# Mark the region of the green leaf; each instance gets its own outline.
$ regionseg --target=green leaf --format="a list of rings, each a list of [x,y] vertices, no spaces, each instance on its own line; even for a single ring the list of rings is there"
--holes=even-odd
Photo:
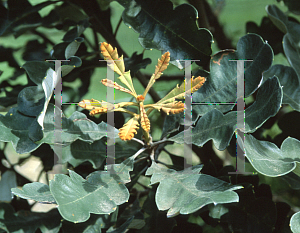
[[[208,105],[208,103],[235,103],[237,99],[237,61],[231,61],[234,60],[254,60],[252,61],[245,61],[244,64],[245,70],[244,74],[245,82],[245,97],[247,97],[255,91],[259,85],[261,80],[263,71],[268,70],[272,63],[273,59],[273,55],[272,48],[259,36],[255,34],[247,34],[241,38],[238,42],[236,51],[230,50],[221,51],[213,56],[210,63],[210,73],[202,87],[196,92],[193,95],[193,119],[197,119],[198,115],[202,116],[213,109],[217,109],[223,113],[231,110],[234,106],[234,104],[218,105]],[[194,105],[197,103],[205,103],[200,105]]]
[[[88,161],[92,164],[94,169],[99,168],[103,163],[107,156],[107,150],[106,139],[102,138],[101,140],[97,140],[92,143],[79,140],[77,140],[68,145],[62,147],[58,147],[51,145],[51,147],[58,156],[62,159],[62,163],[69,162],[74,168],[86,161]],[[130,148],[124,149],[129,145],[123,145],[123,141],[119,144],[120,139],[116,138],[115,145],[115,159],[126,158],[131,156],[136,153],[136,150]],[[100,124],[104,124],[103,122]],[[84,152],[84,156],[82,156],[83,154]]]
[[[8,170],[1,174],[0,189],[0,201],[3,202],[9,202],[12,200],[13,196],[11,192],[11,188],[13,188],[17,187],[17,179],[16,174],[15,172],[11,170]]]
[[[290,220],[290,226],[293,233],[300,233],[300,212],[298,212],[294,214],[293,215]]]
[[[152,161],[151,167],[146,171],[146,175],[151,175],[151,184],[160,183],[156,193],[156,203],[159,210],[168,210],[167,215],[168,217],[172,217],[178,214],[189,214],[195,212],[206,205],[213,203],[215,204],[236,202],[240,201],[238,195],[233,191],[244,187],[241,186],[235,186],[213,177],[205,174],[199,174],[199,173],[203,166],[199,165],[178,172],[172,169],[167,169],[166,167],[162,167]]]
[[[82,61],[79,57],[75,56],[70,56],[68,59],[69,61],[62,62],[61,67],[61,76],[63,77],[70,73],[74,68],[77,68],[81,66],[82,65]]]
[[[292,171],[296,168],[297,162],[300,162],[298,152],[300,149],[300,141],[294,138],[289,137],[284,140],[282,144],[280,149],[274,144],[270,142],[264,141],[260,141],[256,139],[251,135],[246,134],[244,143],[246,156],[254,168],[260,173],[267,176],[274,177],[281,176],[287,174]]]
[[[205,64],[208,60],[211,53],[212,34],[206,29],[198,29],[196,21],[198,14],[195,8],[187,4],[178,5],[173,11],[173,5],[171,1],[161,0],[156,0],[148,1],[138,0],[134,1],[130,0],[116,0],[125,7],[122,17],[125,24],[133,28],[135,32],[140,33],[139,37],[139,41],[145,49],[153,49],[161,50],[163,54],[169,50],[171,57],[171,61],[180,68],[184,68],[184,61],[179,62],[175,60],[191,60],[196,59],[201,61],[201,64]]]
[[[295,14],[299,15],[300,13],[300,2],[296,0],[283,0],[284,4],[287,6],[289,11]]]
[[[266,10],[268,14],[269,17],[274,24],[280,30],[284,33],[287,33],[288,30],[286,25],[288,21],[287,16],[275,5],[268,5],[266,8]]]
[[[79,37],[74,40],[74,41],[67,45],[66,49],[65,50],[65,58],[68,59],[76,54],[77,51],[80,45],[84,40],[83,38]]]
[[[43,81],[47,74],[48,69],[50,68],[54,69],[54,64],[49,62],[39,61],[28,61],[21,67],[24,68],[29,77],[35,84],[40,85],[41,85]]]
[[[158,210],[155,201],[155,194],[156,188],[153,187],[149,192],[145,201],[143,205],[143,209],[145,213],[147,213],[149,217],[146,218],[146,225],[137,233],[150,233],[154,232],[159,233],[171,233],[173,229],[176,225],[176,220],[173,218],[167,218],[166,214],[163,212]]]
[[[74,112],[68,119],[62,114],[60,109],[59,109],[52,104],[49,104],[49,107],[45,116],[44,123],[45,128],[44,131],[44,138],[40,142],[51,144],[56,144],[58,139],[56,134],[54,134],[55,127],[55,123],[54,119],[56,114],[62,116],[62,129],[60,135],[61,140],[59,142],[61,146],[65,146],[74,141],[78,139],[87,142],[91,143],[102,138],[107,136],[107,127],[113,127],[108,125],[104,122],[99,123],[98,125],[92,121],[86,118],[86,115],[80,112]],[[118,136],[118,130],[114,128],[114,132],[115,138],[119,137]],[[54,106],[56,111],[54,113]]]
[[[5,116],[0,114],[0,130],[1,132],[0,137],[0,141],[7,142],[11,142],[16,152],[21,154],[30,152],[35,150],[41,143],[35,143],[30,139],[29,135],[30,131],[30,127],[36,120],[36,118],[26,116],[18,112],[17,108],[11,108]]]
[[[192,136],[185,143],[192,143],[198,146],[202,146],[211,139],[213,140],[214,144],[219,150],[223,150],[227,147],[236,128],[237,120],[237,112],[233,111],[224,115],[219,111],[215,109],[207,113],[199,119],[196,125],[192,130]],[[239,129],[245,132],[253,132],[271,117],[275,115],[280,109],[282,97],[282,90],[276,77],[273,77],[263,84],[259,89],[254,103],[245,110],[245,129]],[[180,144],[184,143],[185,135],[184,131],[168,139]]]
[[[300,105],[299,101],[300,97],[300,82],[299,78],[300,78],[296,73],[294,69],[290,67],[281,65],[278,64],[273,66],[267,71],[263,73],[264,80],[265,80],[270,77],[277,76],[280,82],[280,85],[283,86],[283,98],[282,103],[284,104],[288,104],[294,109],[298,111],[300,111]]]
[[[133,170],[133,162],[134,158],[130,157],[122,163],[114,165],[113,168],[114,172],[94,172],[89,175],[86,180],[76,173],[70,170],[69,171],[69,176],[61,174],[55,175],[54,179],[50,181],[50,189],[58,205],[58,209],[61,215],[67,220],[73,222],[84,222],[90,217],[90,213],[101,214],[106,214],[114,212],[119,204],[120,205],[129,200],[129,192],[124,184],[130,182],[130,177],[129,172]]]
[[[284,52],[288,60],[291,65],[295,70],[298,76],[300,76],[300,55],[299,57],[300,49],[300,24],[296,22],[289,20],[287,16],[278,8],[274,5],[269,5],[266,9],[269,16],[275,25],[286,34],[283,39],[283,46]]]
[[[47,203],[55,204],[56,202],[53,196],[50,191],[49,186],[45,184],[37,182],[33,182],[33,183],[26,184],[22,187],[22,191],[18,188],[12,188],[11,191],[13,194],[17,196],[25,199],[29,199],[40,202]]]
[[[0,203],[0,229],[12,233],[21,233],[19,232],[29,233],[36,232],[39,228],[42,233],[58,233],[61,226],[61,217],[56,209],[54,209],[46,213],[36,213],[28,211],[15,213],[13,207],[6,203]]]

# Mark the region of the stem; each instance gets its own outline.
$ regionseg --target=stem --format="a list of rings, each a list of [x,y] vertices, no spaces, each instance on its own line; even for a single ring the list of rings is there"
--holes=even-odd
[[[142,148],[133,155],[134,159],[137,157],[146,150],[148,149],[144,147]]]

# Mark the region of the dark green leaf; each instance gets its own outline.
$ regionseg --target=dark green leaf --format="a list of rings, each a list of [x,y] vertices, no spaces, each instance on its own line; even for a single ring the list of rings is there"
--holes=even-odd
[[[171,56],[171,61],[180,68],[184,67],[184,61],[179,62],[175,60],[200,60],[202,64],[206,64],[212,51],[211,52],[212,34],[206,29],[198,29],[196,24],[197,12],[191,5],[185,4],[177,6],[174,10],[171,1],[163,0],[156,0],[148,1],[138,0],[134,1],[130,0],[116,0],[125,7],[122,17],[125,24],[133,28],[136,32],[140,33],[139,37],[139,41],[145,49],[150,49],[152,48],[160,50],[164,53],[169,51]]]
[[[283,98],[282,103],[284,104],[288,104],[294,109],[298,111],[300,111],[300,105],[299,101],[300,97],[300,81],[294,69],[290,67],[281,65],[274,65],[267,71],[263,73],[264,80],[270,77],[277,76],[279,80],[281,86],[283,86]]]
[[[4,203],[0,203],[0,228],[7,232],[14,233],[24,232],[25,233],[32,233],[39,229],[44,233],[58,233],[61,226],[61,217],[56,209],[54,209],[46,213],[37,213],[26,211],[15,213],[11,205]]]
[[[0,130],[1,132],[0,137],[0,141],[11,142],[16,152],[21,154],[30,152],[36,149],[40,145],[33,142],[29,137],[29,126],[37,119],[34,117],[30,117],[19,113],[16,108],[11,108],[8,113],[4,116],[0,114]]]
[[[248,34],[242,37],[238,42],[236,51],[230,50],[219,52],[213,56],[210,63],[211,67],[209,76],[203,86],[198,91],[193,94],[193,103],[204,103],[200,105],[193,105],[193,119],[196,119],[198,115],[202,116],[207,112],[213,109],[217,109],[222,112],[230,111],[234,106],[234,104],[221,105],[208,105],[208,103],[235,103],[237,99],[237,61],[231,61],[234,60],[254,60],[252,61],[244,61],[245,71],[244,75],[245,81],[245,97],[247,97],[253,93],[257,88],[261,80],[261,74],[271,66],[273,58],[273,53],[271,47],[266,43],[265,43],[261,37],[255,34]]]
[[[41,85],[43,81],[47,74],[48,69],[50,68],[54,69],[54,64],[48,62],[40,61],[31,61],[27,62],[21,67],[25,69],[29,77],[35,84],[40,85]]]

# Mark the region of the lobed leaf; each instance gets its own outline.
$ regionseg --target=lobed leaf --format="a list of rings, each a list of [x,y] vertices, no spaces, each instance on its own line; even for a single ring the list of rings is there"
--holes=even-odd
[[[139,123],[138,124],[139,115],[135,115],[137,116],[132,117],[123,127],[119,129],[119,134],[120,139],[125,140],[123,141],[131,140],[137,132],[138,127]]]
[[[151,185],[159,182],[160,183],[157,189],[155,200],[159,210],[168,210],[167,215],[168,217],[172,217],[178,214],[189,214],[195,212],[206,205],[213,203],[215,204],[236,202],[240,201],[238,195],[233,191],[244,187],[240,186],[236,186],[205,174],[199,174],[200,171],[203,165],[198,165],[181,171],[177,171],[160,166],[153,161],[151,167],[146,171],[146,175],[151,175]]]
[[[58,204],[58,209],[61,215],[67,220],[73,222],[84,222],[89,218],[91,213],[98,214],[108,214],[114,212],[118,206],[128,201],[130,195],[128,190],[124,184],[130,182],[130,177],[129,172],[133,170],[133,162],[134,158],[130,157],[120,164],[115,164],[113,167],[113,172],[97,171],[92,173],[85,179],[84,179],[74,171],[69,170],[69,176],[62,174],[56,174],[53,180],[50,181],[50,190],[55,199]]]

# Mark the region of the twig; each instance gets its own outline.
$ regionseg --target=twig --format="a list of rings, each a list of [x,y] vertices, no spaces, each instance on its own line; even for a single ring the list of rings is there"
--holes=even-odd
[[[53,42],[42,33],[35,30],[31,30],[32,33],[41,37],[44,41],[44,42],[48,42],[49,43],[53,46],[56,44]]]
[[[139,139],[135,138],[133,138],[131,139],[139,143],[144,146],[145,145],[143,141]]]
[[[133,155],[134,159],[137,157],[146,150],[148,149],[144,147],[142,148]]]
[[[116,39],[116,35],[120,26],[122,22],[122,17],[120,17],[120,19],[118,23],[114,33],[113,35]]]

